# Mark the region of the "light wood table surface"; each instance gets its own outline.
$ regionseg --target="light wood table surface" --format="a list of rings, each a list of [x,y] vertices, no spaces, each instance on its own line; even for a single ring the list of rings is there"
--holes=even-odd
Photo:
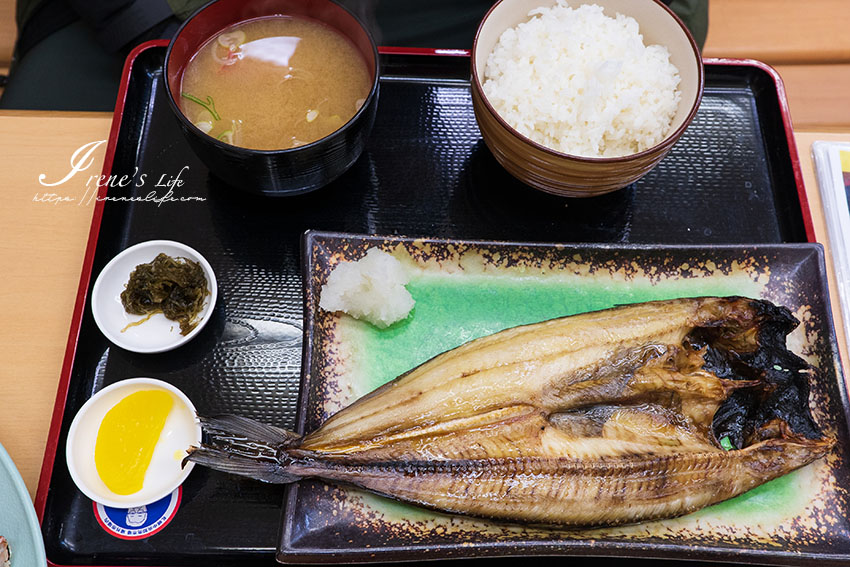
[[[0,262],[3,272],[0,295],[0,379],[2,406],[0,413],[0,441],[16,463],[32,496],[36,490],[70,326],[94,204],[83,200],[89,175],[100,175],[106,144],[100,145],[93,154],[91,167],[60,185],[48,188],[39,182],[56,183],[69,172],[71,155],[83,144],[107,139],[111,123],[111,115],[96,113],[57,113],[0,111],[0,185],[2,192],[0,207]],[[820,198],[813,172],[810,148],[813,141],[823,139],[850,140],[849,132],[841,133],[797,132],[797,143],[818,241],[827,243]],[[835,320],[845,361],[847,352],[840,319]],[[51,192],[61,200],[45,202]],[[831,286],[835,282],[830,266]]]
[[[846,31],[850,22],[850,13],[847,9],[847,0],[818,0],[811,2],[802,2],[794,0],[710,0],[709,5],[709,28],[704,53],[708,57],[754,58],[772,65],[785,64],[850,63],[850,38]]]
[[[0,441],[15,462],[32,497],[36,490],[70,326],[94,205],[66,201],[53,204],[33,201],[47,192],[82,198],[89,173],[100,175],[106,144],[97,147],[90,169],[55,187],[41,186],[39,176],[44,173],[44,182],[56,183],[70,171],[70,160],[75,150],[86,143],[107,138],[112,119],[110,114],[22,112],[3,111],[0,115],[0,239],[0,263],[3,272],[0,295],[0,383],[2,402],[0,413]]]

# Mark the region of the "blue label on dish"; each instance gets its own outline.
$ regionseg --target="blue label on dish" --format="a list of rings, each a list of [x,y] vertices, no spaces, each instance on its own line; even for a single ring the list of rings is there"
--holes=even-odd
[[[173,518],[179,506],[182,494],[182,487],[179,487],[169,495],[153,503],[143,506],[126,509],[109,507],[98,503],[94,503],[94,510],[97,521],[106,532],[120,539],[134,540],[146,538],[162,530]]]

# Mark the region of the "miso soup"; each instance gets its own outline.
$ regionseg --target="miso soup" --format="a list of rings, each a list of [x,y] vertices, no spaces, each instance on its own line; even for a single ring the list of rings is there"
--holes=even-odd
[[[324,24],[303,17],[273,16],[240,23],[211,38],[190,60],[182,78],[180,105],[182,111],[195,125],[208,134],[230,144],[247,148],[266,150],[288,149],[316,141],[343,126],[361,107],[371,88],[371,75],[361,54],[345,36]]]

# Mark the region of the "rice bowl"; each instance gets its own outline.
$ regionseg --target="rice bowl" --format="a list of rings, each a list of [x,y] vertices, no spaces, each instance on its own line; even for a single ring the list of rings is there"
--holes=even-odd
[[[640,152],[662,141],[669,129],[681,98],[679,70],[670,62],[670,54],[664,45],[645,45],[636,19],[618,13],[613,18],[605,14],[601,6],[594,4],[581,5],[574,9],[564,0],[559,0],[554,6],[533,9],[529,14],[530,19],[504,31],[487,59],[483,87],[489,101],[504,119],[520,133],[545,146],[564,153],[589,157],[620,156]]]
[[[581,73],[522,70],[494,92],[485,72],[489,61],[505,31],[538,17],[540,10],[558,6],[560,0],[501,0],[496,2],[481,22],[473,44],[471,83],[473,109],[483,139],[495,158],[510,174],[531,187],[562,196],[582,197],[600,195],[625,187],[646,175],[666,156],[693,120],[701,102],[705,78],[700,52],[690,32],[668,7],[657,0],[613,0],[569,1],[571,9],[597,3],[606,17],[615,21],[618,13],[637,21],[644,45],[660,45],[669,55],[669,62],[678,72],[678,78],[650,81],[674,86],[675,109],[671,119],[662,109],[673,105],[659,99],[658,109],[650,108],[657,95],[624,93],[620,87],[613,100],[600,96],[604,81],[610,77],[635,75],[622,69],[632,64],[597,63],[597,68]],[[515,59],[531,69],[534,61],[557,60],[562,54],[546,53],[554,49],[541,40],[546,34],[542,32],[516,42],[517,53],[502,56],[506,61]],[[571,147],[565,150],[558,142],[535,139],[535,135],[542,133],[554,138],[565,132],[576,133],[571,138],[591,147],[589,151]],[[584,100],[604,111],[591,113],[593,121],[583,118],[580,125],[575,125],[578,109],[565,103]],[[587,95],[585,88],[591,78],[597,82]],[[500,110],[500,97],[510,101],[506,109]],[[647,141],[646,132],[659,139]],[[632,125],[624,125],[623,116],[630,120]],[[600,50],[596,44],[589,51]]]

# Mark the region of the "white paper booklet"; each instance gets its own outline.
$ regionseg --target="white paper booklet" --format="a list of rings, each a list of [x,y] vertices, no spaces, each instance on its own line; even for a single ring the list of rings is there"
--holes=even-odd
[[[812,147],[816,173],[820,189],[829,238],[832,258],[835,268],[842,314],[844,322],[845,336],[850,339],[850,143],[815,141]]]

